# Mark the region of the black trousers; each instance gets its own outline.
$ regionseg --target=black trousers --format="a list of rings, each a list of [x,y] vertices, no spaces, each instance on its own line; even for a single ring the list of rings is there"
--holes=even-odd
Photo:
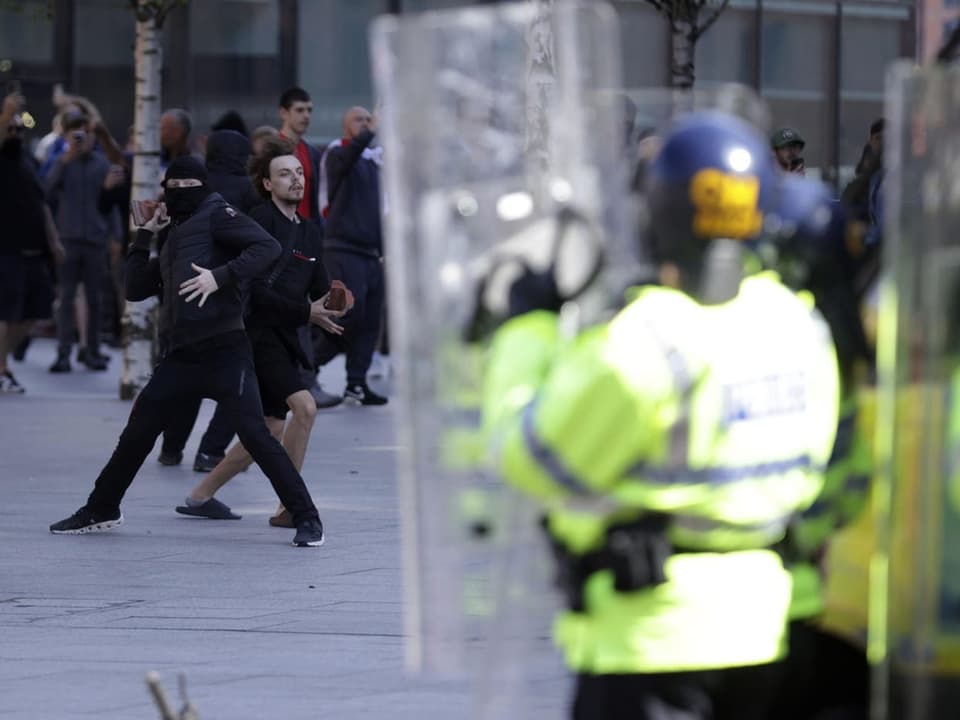
[[[774,664],[707,671],[627,675],[578,675],[572,720],[766,720],[781,668]]]
[[[353,309],[338,321],[344,328],[344,334],[335,340],[330,336],[325,348],[318,351],[315,362],[322,366],[342,350],[346,356],[347,385],[366,384],[366,375],[379,340],[385,297],[384,271],[381,259],[360,254],[336,250],[324,252],[324,263],[330,278],[341,280],[354,295],[355,303]]]
[[[106,273],[106,251],[102,244],[67,239],[64,243],[66,254],[65,260],[60,269],[61,298],[57,318],[57,335],[60,354],[68,354],[72,345],[75,326],[75,301],[78,285],[83,282],[88,309],[87,324],[87,336],[88,350],[94,353],[98,352],[101,317],[101,286]]]
[[[197,419],[203,398],[198,397],[187,402],[180,408],[168,427],[163,430],[162,450],[166,453],[175,454],[182,452],[191,434]],[[199,445],[198,452],[215,456],[223,456],[235,433],[235,425],[225,408],[218,404]]]
[[[162,447],[164,453],[176,454],[182,452],[192,432],[198,416],[202,400],[199,396],[195,401],[185,403],[168,427],[164,429]],[[224,456],[235,433],[235,425],[226,410],[218,405],[199,444],[198,452],[213,456]],[[310,325],[303,325],[298,330],[298,335],[306,357],[312,362],[314,354]],[[316,380],[316,370],[304,368],[302,372],[302,380],[309,389]]]
[[[267,476],[281,502],[292,514],[296,523],[319,516],[306,487],[284,448],[269,432],[265,424],[251,350],[245,335],[239,335],[240,341],[201,352],[188,350],[175,352],[163,359],[156,368],[152,377],[136,400],[127,424],[111,457],[101,472],[87,502],[88,507],[96,510],[111,511],[119,507],[125,493],[159,436],[186,404],[204,396],[216,400],[233,421],[240,440]]]
[[[869,667],[863,650],[804,621],[795,621],[790,624],[789,639],[789,654],[783,665],[782,684],[770,715],[770,720],[866,720],[868,715]]]

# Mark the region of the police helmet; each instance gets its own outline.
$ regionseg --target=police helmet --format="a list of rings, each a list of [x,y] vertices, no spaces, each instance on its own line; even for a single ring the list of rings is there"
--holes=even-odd
[[[839,254],[844,250],[846,218],[840,204],[834,200],[828,187],[821,182],[791,173],[782,173],[779,178],[780,187],[777,196],[777,208],[767,213],[764,236],[757,245],[766,263],[778,271],[786,284],[796,289],[809,289],[816,272],[838,267]]]
[[[654,262],[670,262],[696,276],[711,241],[724,239],[748,242],[761,236],[766,213],[775,208],[778,171],[765,137],[743,120],[720,111],[696,111],[680,118],[664,137],[660,150],[646,171],[645,192],[650,221],[648,237]]]
[[[830,328],[835,345],[841,376],[846,384],[852,379],[855,368],[859,362],[873,363],[872,354],[863,325],[855,285],[855,267],[846,245],[848,214],[841,204],[833,198],[830,189],[824,183],[789,173],[780,175],[779,205],[776,210],[768,214],[764,236],[758,244],[761,257],[778,272],[786,285],[796,290],[807,290],[811,292],[818,308]]]

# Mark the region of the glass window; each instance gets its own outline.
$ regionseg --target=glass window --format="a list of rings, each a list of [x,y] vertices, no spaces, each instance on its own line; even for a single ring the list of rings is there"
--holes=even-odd
[[[104,66],[124,66],[133,65],[134,48],[136,29],[136,18],[127,0],[83,0],[76,5],[74,29],[75,60],[78,65],[103,67]]]
[[[204,0],[189,3],[190,50],[194,56],[205,55],[275,56],[278,51],[279,10],[277,0]],[[300,4],[313,5],[313,1]]]
[[[621,31],[621,49],[623,60],[623,80],[626,88],[662,87],[667,85],[669,78],[669,70],[667,66],[669,34],[666,20],[645,3],[631,2],[618,2],[615,6],[620,19]]]
[[[327,141],[340,136],[343,115],[350,106],[359,105],[371,108],[374,104],[369,56],[368,28],[371,20],[388,9],[387,0],[312,0],[299,3],[298,34],[298,81],[312,96],[314,108],[309,135],[314,142]]]
[[[815,177],[824,173],[832,164],[831,112],[828,91],[830,81],[834,15],[770,13],[765,12],[763,17],[762,68],[762,95],[769,102],[774,128],[787,126],[796,129],[805,140],[804,158],[809,174]]]
[[[839,174],[841,187],[852,178],[868,138],[870,125],[883,114],[885,74],[890,64],[901,56],[901,35],[905,28],[906,18],[900,20],[883,17],[852,16],[845,11],[842,28],[842,49],[839,148],[840,167]]]
[[[874,100],[882,100],[886,69],[892,61],[901,56],[900,48],[901,22],[884,18],[852,17],[844,14],[842,27],[841,89],[846,94],[865,95]]]
[[[136,32],[136,17],[127,0],[80,0],[75,2],[74,21],[72,31],[74,42],[74,68],[72,83],[67,89],[89,99],[97,108],[108,127],[121,144],[125,141],[127,128],[133,123],[134,101],[134,59]]]
[[[15,67],[18,62],[26,63],[45,64],[53,63],[53,23],[46,0],[27,0],[18,4],[0,3],[0,60],[5,59],[12,60]]]
[[[403,14],[414,13],[451,8],[460,7],[473,4],[473,0],[401,0],[400,5]]]
[[[755,15],[753,10],[728,8],[698,41],[696,52],[696,85],[707,85],[720,83],[737,82],[752,86],[754,82],[754,61]]]

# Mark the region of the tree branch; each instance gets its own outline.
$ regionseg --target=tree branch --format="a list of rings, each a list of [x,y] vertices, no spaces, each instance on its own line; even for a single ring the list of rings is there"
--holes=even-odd
[[[695,42],[705,33],[706,33],[728,6],[731,0],[721,0],[720,4],[707,18],[702,24],[694,24],[691,40]]]
[[[668,14],[666,3],[662,0],[645,0],[645,2],[654,8],[658,13],[666,15]]]

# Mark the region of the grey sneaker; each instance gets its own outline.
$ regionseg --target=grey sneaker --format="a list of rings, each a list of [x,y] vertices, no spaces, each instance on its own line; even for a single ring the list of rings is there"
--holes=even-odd
[[[322,522],[318,519],[309,519],[300,523],[297,527],[297,531],[292,544],[297,547],[317,547],[323,545],[325,541],[324,532]]]

